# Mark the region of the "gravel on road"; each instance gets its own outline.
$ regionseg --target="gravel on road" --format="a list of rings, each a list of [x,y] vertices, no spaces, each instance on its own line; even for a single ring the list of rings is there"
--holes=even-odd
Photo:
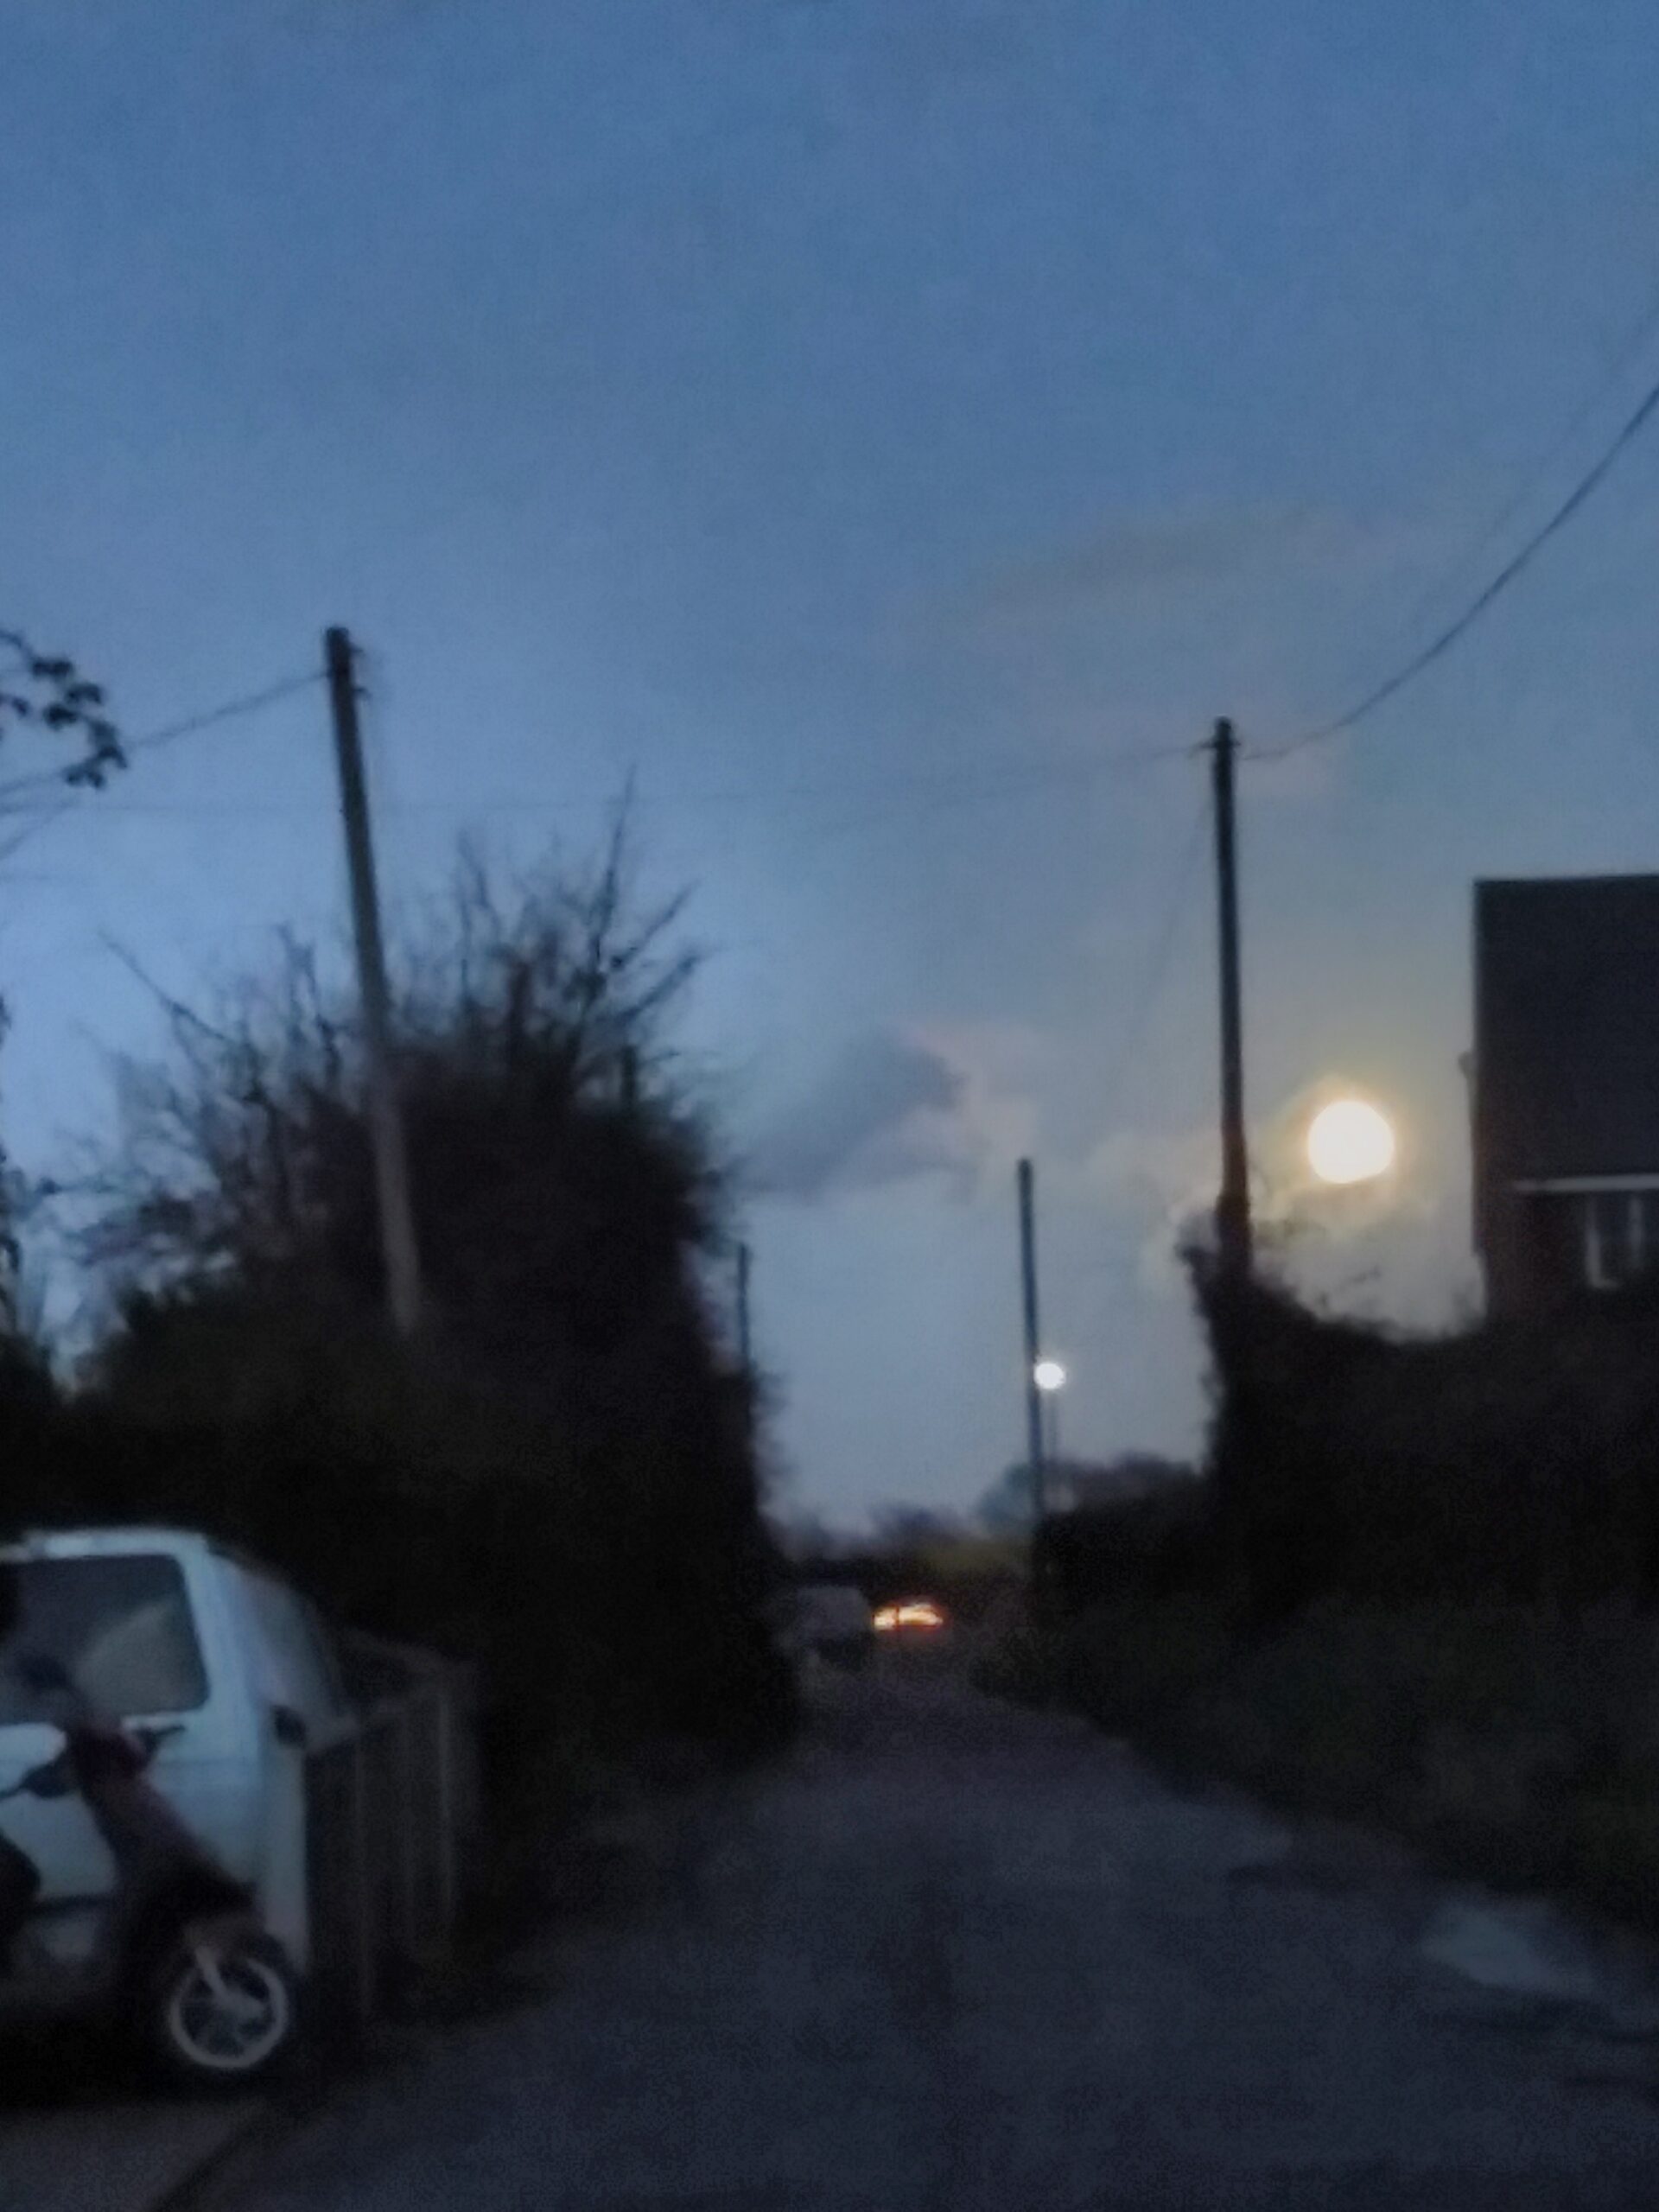
[[[536,1993],[515,2009],[434,2037],[389,2073],[351,2087],[233,2199],[236,2212],[1335,2212],[1649,2208],[1659,2202],[1659,2008],[1640,1974],[1609,1969],[1547,1915],[1517,1916],[1425,1877],[1404,1859],[1302,1833],[1225,1796],[1183,1796],[1077,1721],[995,1705],[945,1680],[874,1678],[829,1684],[810,1733],[785,1762],[699,1805],[677,1878],[629,1921],[552,1936],[524,1961]]]

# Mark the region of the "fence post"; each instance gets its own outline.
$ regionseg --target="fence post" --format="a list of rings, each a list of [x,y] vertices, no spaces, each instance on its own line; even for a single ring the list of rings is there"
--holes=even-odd
[[[416,1824],[421,1814],[420,1793],[416,1786],[416,1698],[407,1696],[398,1701],[395,1721],[394,1807],[396,1863],[395,1872],[398,1897],[400,1967],[407,1969],[423,1962],[419,1916]]]
[[[373,2018],[378,1995],[377,1926],[369,1825],[367,1734],[365,1729],[352,1738],[352,1885],[354,1895],[353,1919],[356,1936],[357,2019],[363,2025]]]
[[[454,1933],[458,1886],[457,1850],[458,1822],[455,1799],[455,1765],[452,1737],[454,1703],[452,1681],[445,1678],[437,1685],[435,1738],[439,1831],[438,1872],[439,1909],[442,1936],[446,1948]]]

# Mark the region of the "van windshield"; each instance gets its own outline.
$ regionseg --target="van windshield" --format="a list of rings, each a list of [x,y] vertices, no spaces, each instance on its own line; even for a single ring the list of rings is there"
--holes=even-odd
[[[67,1688],[105,1718],[179,1713],[195,1708],[206,1701],[207,1683],[183,1575],[176,1560],[165,1554],[21,1560],[2,1569],[11,1583],[10,1629],[0,1644],[0,1726],[37,1721],[60,1723],[66,1716],[66,1693],[48,1679],[56,1668],[67,1677]]]

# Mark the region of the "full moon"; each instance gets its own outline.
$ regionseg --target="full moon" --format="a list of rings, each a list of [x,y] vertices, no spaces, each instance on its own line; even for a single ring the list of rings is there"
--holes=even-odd
[[[1396,1141],[1390,1122],[1377,1108],[1361,1099],[1341,1099],[1328,1104],[1315,1116],[1307,1133],[1307,1157],[1315,1175],[1329,1185],[1349,1185],[1381,1177],[1393,1166]]]

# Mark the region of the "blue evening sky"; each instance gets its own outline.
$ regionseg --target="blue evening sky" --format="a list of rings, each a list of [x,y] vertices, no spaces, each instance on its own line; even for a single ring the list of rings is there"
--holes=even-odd
[[[882,1500],[969,1501],[1019,1443],[1011,1163],[1027,1147],[1040,1162],[1049,1335],[1071,1365],[1067,1445],[1189,1448],[1202,1419],[1202,1360],[1166,1247],[1210,1172],[1215,1023],[1198,765],[1121,757],[1198,738],[1221,710],[1264,745],[1341,706],[1431,632],[1565,490],[1659,368],[1659,177],[1652,105],[1659,19],[1648,1],[1279,0],[2,0],[0,617],[105,677],[133,734],[312,665],[323,623],[346,621],[373,652],[375,769],[388,899],[418,899],[467,826],[510,855],[588,850],[631,772],[653,884],[695,883],[694,928],[713,955],[689,1029],[749,1167],[758,1323],[792,1497],[846,1516]],[[1475,874],[1649,868],[1659,861],[1659,445],[1642,448],[1463,648],[1353,740],[1251,774],[1243,797],[1251,1093],[1271,1203],[1309,1087],[1341,1076],[1398,1113],[1406,1163],[1387,1206],[1315,1219],[1294,1248],[1309,1282],[1419,1319],[1446,1312],[1466,1282],[1467,883]],[[175,988],[258,957],[274,925],[334,929],[341,893],[322,702],[311,694],[141,759],[117,788],[30,836],[0,872],[0,980],[16,1021],[0,1071],[6,1140],[37,1171],[109,1111],[105,1052],[154,1038],[155,1014],[108,939]]]

